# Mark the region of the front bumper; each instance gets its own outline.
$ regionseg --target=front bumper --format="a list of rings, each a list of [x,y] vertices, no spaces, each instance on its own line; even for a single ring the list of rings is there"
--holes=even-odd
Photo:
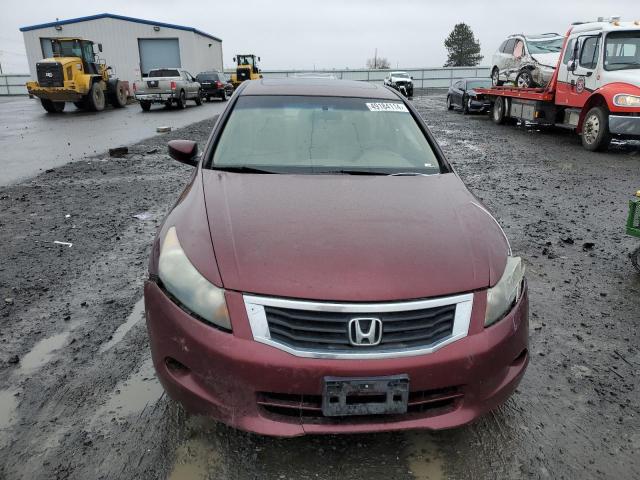
[[[191,412],[206,415],[239,429],[267,435],[294,436],[312,433],[350,433],[424,428],[429,429],[453,428],[468,423],[504,402],[516,388],[528,364],[528,299],[526,293],[506,318],[486,329],[483,325],[486,297],[477,292],[473,308],[469,335],[430,354],[403,358],[360,360],[301,358],[253,340],[242,296],[236,292],[226,292],[227,304],[234,328],[234,334],[221,331],[191,317],[169,299],[156,283],[149,281],[145,285],[146,317],[154,365],[158,376],[168,394]],[[439,395],[435,408],[419,408],[408,414],[336,418],[296,413],[296,406],[313,408],[314,399],[321,395],[324,376],[359,377],[388,376],[408,374],[412,395],[425,399]]]
[[[139,94],[137,93],[134,95],[136,100],[141,101],[148,101],[154,103],[162,103],[175,100],[176,98],[173,93],[165,93],[143,94]]]
[[[640,116],[618,115],[609,115],[609,130],[612,134],[630,137],[640,137]]]
[[[468,105],[469,110],[474,111],[487,111],[491,108],[491,104],[490,101],[482,99],[474,99],[472,98]]]

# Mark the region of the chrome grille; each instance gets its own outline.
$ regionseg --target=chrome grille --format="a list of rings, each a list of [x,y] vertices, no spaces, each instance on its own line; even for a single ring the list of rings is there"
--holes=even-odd
[[[337,303],[294,300],[244,295],[244,300],[254,340],[267,344],[301,357],[330,358],[390,358],[430,353],[447,344],[465,337],[468,333],[474,294],[464,294],[450,297],[400,302],[378,303]],[[376,323],[376,337],[371,341],[361,342],[357,340],[359,334],[361,339],[366,338]],[[354,322],[363,322],[359,333],[354,330]]]
[[[295,348],[338,350],[375,351],[383,348],[393,348],[397,349],[431,345],[451,335],[455,313],[456,305],[447,305],[438,307],[411,311],[393,312],[372,312],[366,316],[378,318],[382,321],[382,337],[379,345],[368,347],[352,346],[349,339],[348,324],[355,314],[278,308],[266,306],[265,311],[270,333],[272,339]]]

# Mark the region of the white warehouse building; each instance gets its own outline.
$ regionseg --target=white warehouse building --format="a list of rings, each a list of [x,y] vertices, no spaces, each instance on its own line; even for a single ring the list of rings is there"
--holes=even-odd
[[[22,27],[31,78],[36,79],[36,63],[44,58],[52,56],[50,39],[58,37],[80,37],[102,45],[102,53],[97,54],[112,68],[112,75],[130,83],[143,77],[152,69],[160,67],[183,67],[194,76],[202,71],[223,69],[222,40],[214,36],[191,27],[170,24],[106,13]]]

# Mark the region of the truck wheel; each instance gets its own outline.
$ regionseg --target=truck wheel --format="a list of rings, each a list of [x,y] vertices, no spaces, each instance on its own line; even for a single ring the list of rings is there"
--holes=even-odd
[[[491,77],[493,86],[502,86],[504,82],[499,79],[499,70],[496,66],[492,71]]]
[[[612,138],[608,128],[608,113],[601,107],[594,107],[587,112],[583,121],[582,128],[582,144],[585,149],[592,151],[605,151],[608,147]]]
[[[202,93],[203,92],[199,91],[195,99],[195,102],[197,106],[201,106],[202,104]]]
[[[121,81],[113,79],[115,80],[110,80],[108,85],[109,99],[110,104],[115,108],[122,108],[126,106],[127,100],[127,92],[124,85]]]
[[[147,101],[141,101],[139,102],[142,110],[145,111],[145,112],[150,110],[151,106],[151,102]]]
[[[503,97],[497,97],[494,102],[492,112],[492,119],[495,124],[504,124],[506,119],[506,105],[505,101]]]
[[[516,85],[520,88],[530,88],[534,87],[534,83],[533,78],[529,70],[523,70],[518,73],[516,80]]]
[[[453,108],[454,108],[452,104],[450,95],[447,95],[446,100],[446,106],[448,111],[453,110]]]
[[[86,109],[85,108],[85,105],[83,101],[76,101],[78,102],[73,102],[77,109],[82,110]]]
[[[105,106],[105,97],[103,88],[101,86],[101,82],[94,82],[92,85],[90,90],[85,99],[85,101],[88,110],[96,111],[100,111],[104,110]]]
[[[182,109],[186,108],[186,95],[183,89],[182,91],[181,89],[177,103],[178,108]]]
[[[41,103],[44,109],[49,113],[60,113],[64,110],[65,106],[65,102],[56,102],[46,99],[41,99]]]

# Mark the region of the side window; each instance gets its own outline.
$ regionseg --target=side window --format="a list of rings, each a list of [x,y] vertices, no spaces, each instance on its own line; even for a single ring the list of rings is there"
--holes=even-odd
[[[508,41],[509,40],[505,40],[500,46],[498,50],[500,52],[504,52],[505,50],[506,45]]]
[[[509,39],[506,44],[504,49],[503,52],[507,54],[512,54],[513,52],[516,40],[517,39]]]
[[[463,88],[462,87],[462,81],[458,81],[454,83],[454,88],[459,89]]]
[[[575,39],[570,39],[567,44],[566,50],[563,57],[563,65],[567,65],[569,61],[572,57],[576,39],[574,38]]]
[[[521,59],[524,54],[524,45],[523,41],[518,39],[515,45],[513,53],[514,57],[519,59],[520,57]]]
[[[599,49],[599,43],[600,37],[588,37],[583,41],[582,48],[580,53],[579,62],[580,66],[589,69],[595,69],[597,65],[598,61]]]

